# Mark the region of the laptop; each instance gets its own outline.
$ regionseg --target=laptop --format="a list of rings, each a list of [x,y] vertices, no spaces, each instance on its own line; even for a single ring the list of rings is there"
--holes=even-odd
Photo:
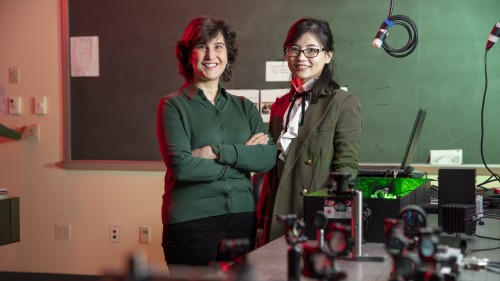
[[[358,177],[409,177],[413,171],[413,167],[411,167],[415,150],[426,115],[426,110],[423,108],[418,108],[417,114],[411,132],[409,140],[400,166],[382,166],[378,165],[368,166],[360,166],[358,172]]]

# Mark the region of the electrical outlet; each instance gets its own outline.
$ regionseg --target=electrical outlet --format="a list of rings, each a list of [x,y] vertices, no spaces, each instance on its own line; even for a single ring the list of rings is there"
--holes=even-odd
[[[9,114],[14,115],[20,115],[22,112],[21,107],[22,109],[22,100],[20,96],[16,96],[18,97],[12,97],[8,98],[9,100],[8,99]]]
[[[109,231],[109,236],[110,242],[117,243],[120,241],[120,234],[121,236],[120,230],[120,226],[118,225],[111,225]]]
[[[27,138],[31,138],[36,141],[40,141],[40,130],[39,125],[31,125],[26,128],[26,131],[27,129],[26,136]]]
[[[151,242],[151,228],[149,227],[139,227],[139,242],[145,244],[150,244]]]
[[[55,239],[58,240],[71,240],[71,224],[55,224]]]

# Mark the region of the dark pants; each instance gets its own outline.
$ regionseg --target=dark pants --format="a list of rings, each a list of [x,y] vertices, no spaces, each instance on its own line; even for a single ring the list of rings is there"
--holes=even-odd
[[[217,261],[227,259],[227,256],[221,255],[218,250],[219,242],[223,239],[249,238],[252,249],[255,242],[256,228],[256,216],[255,212],[247,212],[245,213],[239,213],[223,215],[193,220],[179,223],[169,224],[164,224],[163,231],[162,244],[167,264],[204,265],[208,265]]]

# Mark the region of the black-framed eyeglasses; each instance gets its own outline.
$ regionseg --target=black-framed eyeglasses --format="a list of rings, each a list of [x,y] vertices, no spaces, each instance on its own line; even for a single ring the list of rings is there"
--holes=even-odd
[[[291,57],[295,57],[300,56],[300,53],[304,53],[305,57],[309,58],[313,58],[317,56],[318,56],[319,52],[325,51],[325,49],[314,48],[310,48],[302,49],[302,50],[297,47],[291,47],[285,49],[286,54]]]

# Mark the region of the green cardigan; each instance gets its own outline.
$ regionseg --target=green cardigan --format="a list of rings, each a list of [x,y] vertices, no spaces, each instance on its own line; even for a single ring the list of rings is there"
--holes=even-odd
[[[9,128],[1,124],[0,125],[0,136],[8,138],[15,140],[18,140],[22,138],[22,133],[19,132],[15,130]]]
[[[211,104],[201,90],[190,84],[184,84],[179,90],[160,99],[157,115],[157,135],[161,152],[167,168],[162,210],[163,223],[174,223],[230,213],[249,212],[255,211],[255,203],[250,173],[270,170],[274,166],[276,157],[276,147],[271,137],[268,145],[245,145],[246,141],[253,135],[260,132],[268,133],[257,108],[250,100],[232,95],[220,88],[216,105]],[[219,150],[220,160],[210,160],[192,156],[191,151],[209,145]]]

